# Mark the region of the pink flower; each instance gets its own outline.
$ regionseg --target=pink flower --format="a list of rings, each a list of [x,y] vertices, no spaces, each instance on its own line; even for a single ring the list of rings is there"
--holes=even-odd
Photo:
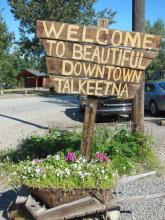
[[[31,162],[38,163],[40,163],[44,161],[43,159],[35,159]]]
[[[105,161],[108,162],[110,161],[110,160],[106,154],[97,152],[96,155],[96,159],[101,162]]]
[[[39,167],[35,169],[36,173],[38,173],[39,174],[44,172],[44,169],[43,168],[39,168]]]
[[[68,161],[74,161],[76,158],[76,154],[73,152],[68,152],[66,158],[64,158]]]

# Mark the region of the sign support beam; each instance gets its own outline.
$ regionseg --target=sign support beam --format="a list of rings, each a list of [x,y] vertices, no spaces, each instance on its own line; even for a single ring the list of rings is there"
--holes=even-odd
[[[87,100],[87,104],[86,104],[84,121],[83,128],[82,136],[82,140],[80,150],[83,157],[84,155],[86,159],[89,160],[91,155],[91,147],[93,142],[94,134],[94,127],[96,118],[97,102],[97,97],[93,96],[88,96]],[[108,26],[109,22],[109,20],[107,19],[98,19],[97,26],[99,28],[104,28]]]

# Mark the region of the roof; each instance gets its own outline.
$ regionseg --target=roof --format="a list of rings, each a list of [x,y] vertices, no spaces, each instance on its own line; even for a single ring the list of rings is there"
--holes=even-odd
[[[25,73],[27,72],[35,76],[36,77],[48,77],[48,74],[43,72],[37,71],[39,70],[29,69],[25,69],[21,71],[17,76],[17,78],[24,77],[26,77],[26,74]]]
[[[25,71],[29,72],[38,77],[41,76],[48,76],[47,73],[41,72],[37,70],[31,69],[25,69]]]

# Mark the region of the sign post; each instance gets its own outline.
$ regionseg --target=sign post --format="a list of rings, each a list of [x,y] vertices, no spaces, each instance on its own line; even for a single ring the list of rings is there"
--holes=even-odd
[[[93,139],[97,104],[97,96],[115,96],[121,99],[133,99],[137,91],[140,87],[144,78],[144,71],[147,67],[158,54],[160,46],[161,40],[160,36],[135,32],[126,32],[118,30],[107,29],[108,20],[103,20],[99,20],[97,27],[89,27],[52,21],[37,21],[37,36],[42,39],[45,48],[46,54],[47,69],[52,83],[57,93],[86,95],[88,97],[84,123],[81,147],[81,152],[88,160],[90,157],[90,150]]]
[[[80,150],[82,155],[85,156],[86,159],[90,159],[91,147],[93,142],[94,134],[94,129],[96,117],[97,103],[97,97],[93,96],[88,96],[87,100],[87,104],[86,104],[84,121],[83,128],[82,137],[81,146]],[[105,28],[108,26],[109,22],[109,20],[107,19],[99,19],[97,25],[98,28]]]

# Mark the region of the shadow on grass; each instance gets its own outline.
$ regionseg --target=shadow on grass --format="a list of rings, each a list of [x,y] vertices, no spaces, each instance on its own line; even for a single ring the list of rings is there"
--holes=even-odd
[[[0,161],[4,161],[8,155],[11,161],[16,163],[24,160],[29,159],[31,160],[37,158],[44,158],[48,155],[56,154],[57,152],[62,151],[65,153],[69,151],[77,151],[80,149],[81,139],[81,132],[61,130],[54,129],[51,133],[43,136],[34,135],[28,138],[22,140],[16,149],[12,149],[7,152],[2,152],[0,157]]]

